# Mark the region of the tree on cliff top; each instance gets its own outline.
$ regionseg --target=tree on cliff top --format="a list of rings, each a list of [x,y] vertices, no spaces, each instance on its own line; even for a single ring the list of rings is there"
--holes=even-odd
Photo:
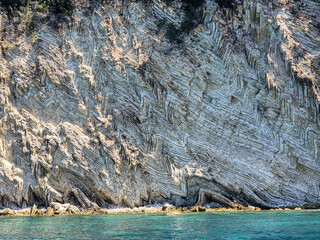
[[[74,12],[75,8],[75,0],[40,0],[36,1],[32,2],[38,2],[38,6],[40,6],[43,8],[50,8],[54,10],[54,12],[59,13],[64,13],[71,14]],[[17,9],[22,6],[27,6],[31,1],[29,0],[0,0],[0,3],[2,7],[6,8],[9,13],[10,11],[10,13],[16,9]]]

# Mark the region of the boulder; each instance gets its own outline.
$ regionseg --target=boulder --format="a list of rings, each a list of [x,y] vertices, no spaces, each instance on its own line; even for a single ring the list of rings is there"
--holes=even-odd
[[[164,204],[164,206],[162,208],[163,211],[167,211],[174,210],[176,209],[174,205],[168,203]]]
[[[100,208],[97,212],[97,213],[102,214],[107,214],[108,213],[107,209],[103,208]]]
[[[146,212],[146,207],[139,207],[138,210],[139,208],[139,212]]]
[[[54,215],[54,211],[52,207],[48,207],[47,210],[46,214],[49,215]]]
[[[248,206],[246,209],[246,210],[251,211],[255,211],[257,209],[253,206]]]
[[[12,209],[6,208],[7,209],[0,210],[0,216],[10,216],[15,214],[15,213]]]
[[[206,210],[206,208],[202,206],[200,206],[198,205],[193,207],[189,210],[192,212],[205,212]]]
[[[37,206],[38,205],[34,204],[32,210],[31,211],[31,215],[35,215],[37,212]]]
[[[26,209],[22,209],[18,211],[18,214],[21,215],[27,215],[31,214],[31,210],[33,209],[30,208],[24,208]]]
[[[62,204],[57,202],[52,202],[51,201],[50,206],[54,211],[58,211],[62,209]]]
[[[37,215],[41,215],[39,216],[44,215],[45,215],[47,211],[46,209],[38,209],[37,211]]]
[[[80,212],[79,208],[73,205],[69,205],[67,208],[67,211],[71,214],[76,214],[80,213]]]

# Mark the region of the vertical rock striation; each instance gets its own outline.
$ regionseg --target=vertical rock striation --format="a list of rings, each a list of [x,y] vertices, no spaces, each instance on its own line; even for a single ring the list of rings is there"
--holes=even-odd
[[[162,29],[158,29],[157,23],[162,19],[180,25],[183,14],[180,4],[169,7],[160,0],[147,3],[123,1],[90,7],[83,3],[78,3],[73,22],[54,29],[48,25],[41,25],[33,37],[18,32],[15,21],[2,14],[0,19],[2,44],[0,66],[0,205],[4,207],[23,207],[35,204],[48,206],[52,201],[75,204],[84,207],[106,207],[111,204],[133,206],[170,201],[177,205],[214,203],[222,205],[247,204],[265,207],[294,206],[320,206],[320,148],[319,102],[320,18],[320,5],[318,1],[307,0],[298,2],[245,0],[237,5],[236,10],[221,9],[214,1],[207,0],[203,8],[203,23],[186,36],[180,45],[169,43]]]

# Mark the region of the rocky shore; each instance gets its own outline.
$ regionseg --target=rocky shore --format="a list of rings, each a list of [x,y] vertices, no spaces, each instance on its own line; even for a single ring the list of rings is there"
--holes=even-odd
[[[41,207],[40,209],[36,204],[31,208],[27,208],[23,209],[15,210],[8,208],[0,210],[0,216],[4,217],[13,216],[42,216],[46,215],[48,216],[71,215],[81,215],[104,214],[125,214],[148,213],[153,213],[169,215],[179,215],[185,213],[192,213],[215,212],[220,212],[243,211],[262,211],[262,209],[258,207],[250,206],[246,207],[242,206],[233,207],[229,208],[224,207],[216,208],[209,208],[202,206],[197,205],[192,207],[185,207],[177,208],[171,204],[167,204],[154,206],[150,206],[130,208],[114,208],[110,209],[102,208],[90,208],[84,209],[68,203],[63,204],[56,202],[52,202],[49,207],[45,208]],[[268,209],[268,211],[298,210],[303,210],[299,207],[294,208],[276,208]]]

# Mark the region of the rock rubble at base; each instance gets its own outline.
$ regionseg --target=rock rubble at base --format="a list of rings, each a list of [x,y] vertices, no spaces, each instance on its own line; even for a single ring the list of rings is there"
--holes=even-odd
[[[216,208],[209,208],[202,206],[197,205],[192,207],[185,207],[177,208],[171,204],[165,204],[161,206],[151,206],[128,208],[114,208],[110,209],[102,208],[89,208],[85,209],[69,204],[70,203],[63,204],[56,202],[52,202],[49,207],[45,208],[39,208],[34,204],[32,208],[28,208],[17,210],[13,210],[8,208],[0,210],[0,216],[42,216],[46,215],[48,216],[71,215],[81,215],[104,214],[125,214],[148,213],[156,213],[170,215],[179,215],[185,213],[219,212],[244,211],[262,211],[262,209],[258,207],[250,206],[245,207],[243,206],[238,206],[234,208],[228,208],[224,207]],[[273,211],[304,210],[297,206],[296,208],[274,208],[268,210]]]

